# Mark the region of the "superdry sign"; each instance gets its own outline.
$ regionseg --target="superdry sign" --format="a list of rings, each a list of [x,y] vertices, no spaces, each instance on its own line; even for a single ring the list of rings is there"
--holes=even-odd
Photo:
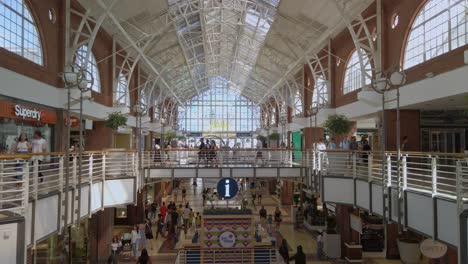
[[[15,105],[15,114],[17,117],[21,117],[23,119],[27,118],[31,118],[36,120],[39,121],[41,120],[42,112],[38,110],[34,109],[26,108],[19,105]]]
[[[21,121],[25,121],[41,123],[46,124],[56,124],[57,120],[56,112],[49,110],[41,109],[37,107],[29,105],[16,103],[5,101],[0,101],[0,117],[15,119]]]

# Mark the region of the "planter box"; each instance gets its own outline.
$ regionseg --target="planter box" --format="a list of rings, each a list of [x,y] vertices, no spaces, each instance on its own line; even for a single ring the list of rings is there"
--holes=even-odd
[[[341,258],[341,235],[339,234],[329,234],[325,232],[324,231],[323,236],[324,247],[323,250],[325,255],[329,258]]]
[[[410,241],[400,240],[399,238],[398,243],[398,247],[401,261],[406,264],[416,264],[420,263],[421,253],[419,248],[420,244],[416,242]]]

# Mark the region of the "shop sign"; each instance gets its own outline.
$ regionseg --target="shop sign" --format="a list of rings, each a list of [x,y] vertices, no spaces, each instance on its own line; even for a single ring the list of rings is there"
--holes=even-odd
[[[231,248],[235,246],[236,244],[236,237],[234,233],[230,231],[226,231],[222,233],[221,233],[218,239],[219,244],[224,248]]]
[[[35,109],[32,109],[20,106],[21,105],[15,105],[14,107],[15,111],[15,115],[18,117],[21,117],[22,119],[29,118],[39,121],[41,120],[42,113],[43,112]]]
[[[77,127],[79,124],[79,118],[75,117],[76,116],[71,116],[70,119],[70,127]],[[66,127],[67,123],[67,119],[65,116],[64,120],[64,124]]]
[[[433,259],[438,259],[444,256],[447,252],[447,246],[435,240],[431,239],[426,239],[421,243],[420,248],[421,253],[428,258]]]
[[[29,105],[18,103],[6,101],[0,101],[0,117],[15,119],[23,121],[36,122],[47,124],[56,124],[57,120],[56,121],[57,116],[55,110],[49,110],[41,109],[37,107]]]

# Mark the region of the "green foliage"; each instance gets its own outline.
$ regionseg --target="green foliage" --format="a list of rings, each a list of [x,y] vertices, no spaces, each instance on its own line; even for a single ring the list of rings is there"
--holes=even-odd
[[[269,140],[271,140],[276,141],[280,139],[280,134],[276,132],[272,133],[269,135]]]
[[[294,194],[293,195],[293,201],[296,206],[299,204],[300,198],[300,194],[296,193]]]
[[[325,128],[334,136],[342,135],[343,134],[347,134],[351,131],[352,127],[352,123],[346,116],[342,115],[330,115],[324,124],[324,128]]]
[[[165,141],[171,142],[172,140],[176,138],[176,133],[174,132],[168,132],[164,134],[164,137]]]
[[[126,125],[128,117],[120,112],[113,112],[111,113],[110,113],[105,121],[105,126],[112,129],[112,130],[116,130],[121,126],[122,126]]]
[[[336,233],[336,218],[333,216],[328,216],[327,219],[327,233],[330,234]]]
[[[267,141],[266,140],[266,137],[262,135],[258,135],[257,138],[257,140],[259,140],[263,142]]]

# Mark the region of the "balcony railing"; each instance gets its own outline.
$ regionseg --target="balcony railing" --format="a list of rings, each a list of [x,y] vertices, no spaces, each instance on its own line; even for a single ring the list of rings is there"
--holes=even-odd
[[[104,152],[100,151],[93,152],[85,152],[80,161],[78,153],[71,153],[68,162],[64,153],[48,153],[41,155],[44,159],[40,163],[36,155],[0,155],[0,213],[22,215],[26,215],[26,207],[30,199],[36,199],[40,196],[49,194],[55,192],[63,192],[65,189],[67,172],[67,162],[69,166],[68,188],[75,188],[80,184],[91,184],[96,181],[102,181],[112,179],[134,177],[138,176],[138,157],[137,153],[132,151],[116,152],[108,151]],[[81,164],[81,175],[79,172]]]
[[[246,149],[202,151],[195,149],[174,149],[142,152],[141,165],[145,168],[172,167],[288,167],[310,167],[310,175],[303,175],[313,180],[305,181],[319,191],[320,176],[343,176],[381,184],[386,187],[397,188],[401,191],[414,190],[457,200],[460,206],[468,200],[468,155],[439,153],[402,152],[399,160],[396,152],[386,152],[384,156],[376,152],[358,152],[336,151],[313,152],[309,151],[298,152],[282,149]],[[67,164],[69,169],[68,188],[75,188],[80,184],[89,184],[98,181],[120,178],[135,177],[137,188],[141,188],[144,182],[139,176],[139,154],[134,151],[92,151],[84,153],[81,162],[77,153],[72,153],[67,161],[64,153],[48,153],[41,164],[35,156],[15,155],[0,155],[0,214],[14,214],[25,215],[28,201],[53,192],[61,192],[65,191]],[[79,172],[81,163],[81,175]]]
[[[261,167],[265,166],[274,167],[289,167],[310,166],[310,152],[304,151],[298,151],[282,149],[232,149],[226,150],[222,149],[210,150],[188,149],[165,149],[151,152],[144,152],[143,157],[144,166],[149,167],[229,167],[242,166]]]
[[[280,264],[285,263],[274,247],[260,247],[258,248],[234,249],[202,249],[198,248],[188,249],[179,249],[175,264],[180,264],[201,263],[201,259],[205,263],[209,264],[222,263],[237,263],[241,264],[245,263],[268,264]]]
[[[323,175],[351,177],[371,182],[381,183],[384,186],[391,188],[399,188],[399,190],[412,190],[429,193],[433,196],[440,196],[448,198],[457,199],[462,202],[468,201],[468,155],[444,153],[435,153],[403,152],[399,159],[396,152],[386,152],[383,158],[381,153],[373,152],[326,151],[313,154],[313,169]]]

